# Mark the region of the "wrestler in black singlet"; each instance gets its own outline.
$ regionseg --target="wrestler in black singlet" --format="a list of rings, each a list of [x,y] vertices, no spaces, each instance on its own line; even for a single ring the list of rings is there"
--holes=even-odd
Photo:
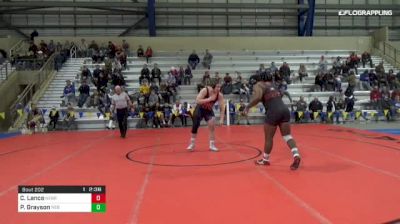
[[[264,88],[263,98],[262,101],[266,111],[265,123],[275,126],[285,122],[289,122],[290,120],[290,112],[288,108],[284,103],[282,99],[282,96],[280,92],[277,87],[274,86],[267,82]]]
[[[219,97],[219,92],[218,95],[215,100],[207,103],[201,104],[197,104],[195,108],[193,116],[193,120],[192,133],[195,134],[196,134],[202,120],[204,118],[207,122],[215,116],[213,111],[213,107],[216,102],[217,102]],[[207,91],[207,94],[204,99],[207,99],[209,96],[209,89],[210,88],[206,87]]]

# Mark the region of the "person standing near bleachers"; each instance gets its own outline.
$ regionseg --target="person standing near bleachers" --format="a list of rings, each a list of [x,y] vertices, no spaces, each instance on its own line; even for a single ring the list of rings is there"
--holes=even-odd
[[[196,53],[196,52],[197,51],[193,50],[192,55],[191,53],[188,59],[188,64],[191,66],[193,70],[195,70],[198,63],[200,63],[200,59]]]
[[[210,69],[211,63],[212,63],[213,55],[208,51],[210,50],[206,49],[205,54],[203,58],[203,59],[202,63],[204,68]]]
[[[111,101],[112,101],[111,107],[111,111],[116,114],[119,126],[120,132],[120,136],[121,138],[125,138],[128,127],[127,121],[128,115],[128,108],[132,108],[134,106],[133,105],[128,95],[124,90],[123,92],[120,86],[116,86],[115,89],[115,93],[112,97]]]

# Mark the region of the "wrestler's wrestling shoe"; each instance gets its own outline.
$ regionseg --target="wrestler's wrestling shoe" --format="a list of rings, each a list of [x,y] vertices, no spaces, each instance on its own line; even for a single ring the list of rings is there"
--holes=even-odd
[[[300,156],[296,156],[295,155],[294,160],[290,167],[291,170],[297,170],[299,168],[301,160]]]
[[[187,147],[187,150],[192,151],[194,151],[195,145],[196,144],[192,143]]]
[[[262,159],[256,160],[255,159],[255,164],[258,165],[262,165],[269,166],[270,164],[269,160],[267,160],[263,158]]]
[[[214,144],[210,144],[210,145],[209,149],[214,152],[218,152],[219,150]]]

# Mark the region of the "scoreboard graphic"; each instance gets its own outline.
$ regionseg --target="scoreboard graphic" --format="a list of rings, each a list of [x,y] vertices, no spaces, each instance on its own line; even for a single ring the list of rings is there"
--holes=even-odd
[[[18,186],[18,212],[25,213],[38,213],[61,212],[74,212],[97,213],[106,213],[106,186]]]

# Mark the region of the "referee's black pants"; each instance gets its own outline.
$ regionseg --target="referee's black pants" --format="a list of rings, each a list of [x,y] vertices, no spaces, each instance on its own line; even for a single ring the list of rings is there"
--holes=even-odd
[[[117,118],[120,131],[121,137],[125,137],[126,136],[127,128],[127,124],[128,110],[127,108],[123,108],[121,109],[117,109]]]

